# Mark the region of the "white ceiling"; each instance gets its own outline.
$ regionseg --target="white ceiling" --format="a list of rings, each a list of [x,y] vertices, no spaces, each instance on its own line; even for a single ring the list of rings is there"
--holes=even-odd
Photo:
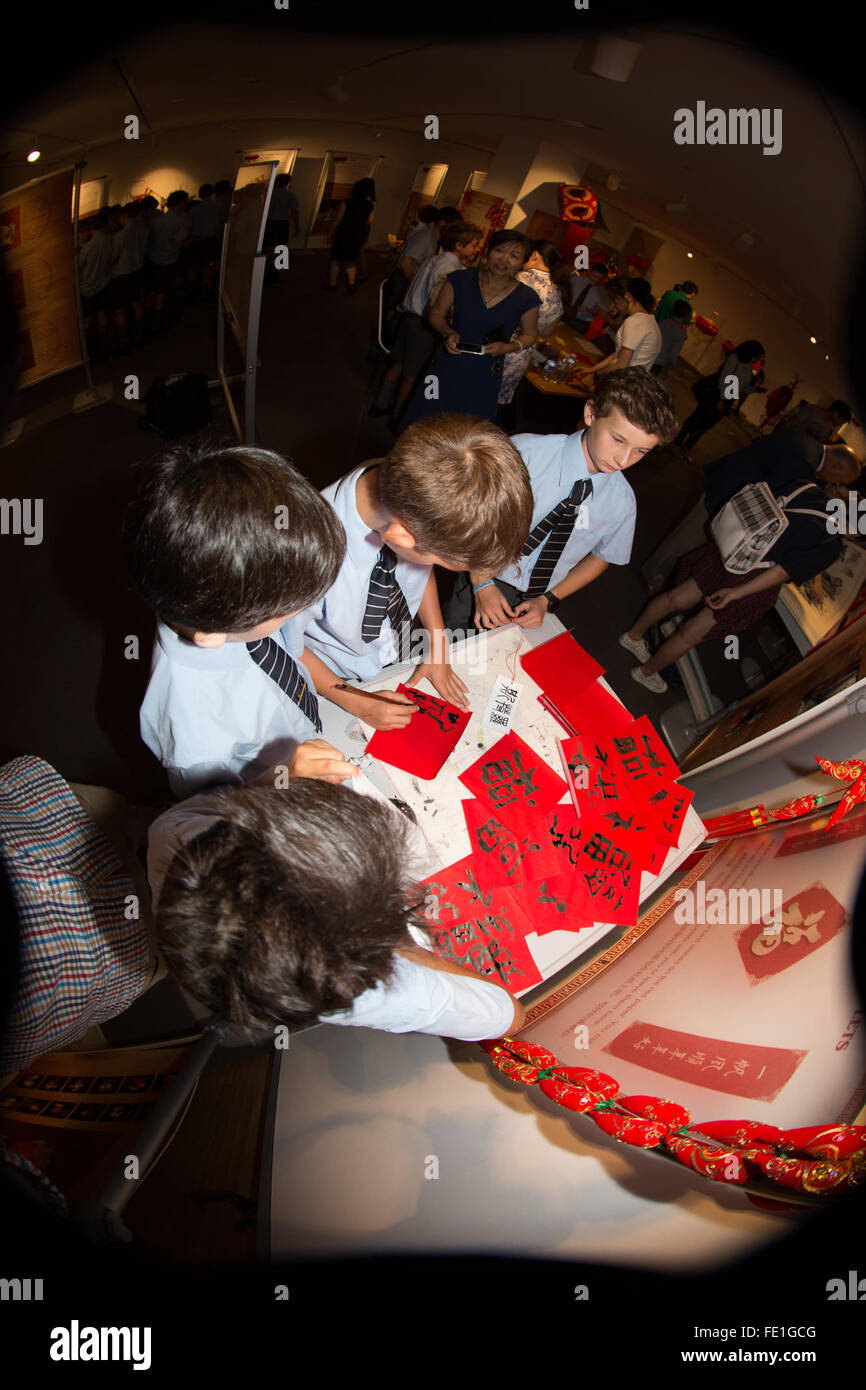
[[[439,115],[441,137],[492,154],[504,134],[514,132],[552,142],[581,162],[619,173],[622,183],[615,194],[596,186],[603,200],[725,262],[794,312],[827,341],[838,341],[844,329],[853,258],[860,255],[866,143],[858,118],[798,75],[727,39],[663,28],[628,33],[643,45],[628,83],[615,83],[590,74],[595,40],[538,35],[480,43],[320,37],[199,24],[157,31],[142,41],[121,46],[57,88],[34,97],[13,119],[20,130],[0,130],[0,153],[19,161],[36,133],[44,156],[39,169],[116,140],[129,107],[129,94],[111,59],[116,58],[156,132],[212,121],[259,118],[355,121],[417,134],[420,142],[425,114]],[[782,108],[783,148],[778,156],[764,156],[757,147],[682,147],[673,143],[674,111],[700,100],[709,106]],[[339,79],[351,100],[337,105],[323,90]],[[668,215],[663,207],[686,194],[688,216]],[[746,227],[754,236],[753,248],[739,252],[733,242]],[[26,177],[9,167],[6,187]]]

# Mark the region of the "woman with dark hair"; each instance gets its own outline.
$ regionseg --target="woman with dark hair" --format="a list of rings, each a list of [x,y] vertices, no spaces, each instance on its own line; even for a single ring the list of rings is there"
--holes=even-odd
[[[765,389],[754,383],[753,376],[765,354],[764,346],[757,340],[746,340],[731,352],[717,371],[698,380],[691,388],[698,403],[697,407],[684,422],[675,443],[688,450],[744,397],[754,391]]]
[[[649,282],[641,277],[619,276],[608,282],[607,288],[614,313],[622,317],[622,322],[617,330],[614,345],[615,351],[593,368],[589,368],[581,374],[587,379],[621,369],[640,366],[649,370],[661,350],[662,342],[661,332],[653,315],[655,302]]]
[[[572,269],[551,241],[533,239],[530,243],[531,252],[522,271],[518,272],[516,279],[533,289],[541,301],[538,316],[538,337],[547,337],[562,319],[568,298],[568,288]],[[531,348],[527,347],[523,351],[508,355],[504,360],[498,400],[500,407],[511,403],[518,385],[530,363]]]
[[[531,244],[521,232],[504,229],[493,234],[488,242],[483,267],[454,271],[443,280],[427,311],[427,319],[444,340],[419,382],[398,428],[401,432],[416,420],[444,412],[466,413],[492,421],[496,413],[504,356],[519,354],[536,342],[540,295],[516,277],[531,256]],[[431,376],[436,380],[436,394],[429,398],[427,384]]]
[[[348,293],[355,292],[358,259],[369,233],[375,206],[375,187],[373,179],[368,177],[357,181],[354,185],[349,200],[341,205],[342,215],[336,227],[332,241],[329,274],[329,290],[336,289],[340,267],[345,270],[348,283]]]

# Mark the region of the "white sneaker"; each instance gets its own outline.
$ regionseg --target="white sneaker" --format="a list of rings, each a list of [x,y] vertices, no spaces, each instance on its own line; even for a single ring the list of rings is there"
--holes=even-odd
[[[619,644],[637,658],[641,663],[645,663],[650,660],[651,654],[646,642],[642,639],[635,640],[630,638],[627,631],[618,637]]]
[[[634,667],[631,672],[632,678],[638,683],[655,693],[663,693],[667,691],[669,687],[659,674],[652,674],[648,675],[644,673],[641,667]]]

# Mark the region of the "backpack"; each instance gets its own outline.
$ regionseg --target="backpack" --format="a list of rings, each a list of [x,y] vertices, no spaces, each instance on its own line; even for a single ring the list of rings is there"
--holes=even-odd
[[[709,524],[725,570],[735,574],[745,574],[756,568],[763,569],[770,568],[773,562],[764,558],[789,525],[787,511],[819,517],[826,524],[827,512],[809,508],[795,509],[787,505],[799,494],[816,486],[815,482],[803,484],[786,496],[776,498],[765,481],[744,486],[723,506]]]
[[[148,414],[141,422],[143,427],[152,429],[164,437],[171,439],[197,431],[211,423],[211,409],[208,391],[208,377],[202,373],[180,373],[155,380],[144,394],[143,400]]]

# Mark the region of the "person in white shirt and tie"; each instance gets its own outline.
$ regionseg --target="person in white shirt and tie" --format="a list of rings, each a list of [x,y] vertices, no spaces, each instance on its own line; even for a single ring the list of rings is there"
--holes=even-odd
[[[634,494],[623,474],[659,444],[670,442],[679,426],[671,396],[650,373],[635,367],[606,375],[584,406],[585,429],[570,435],[515,435],[512,440],[527,466],[533,493],[532,526],[518,563],[495,573],[473,570],[459,578],[445,612],[446,626],[458,633],[470,627],[492,628],[515,622],[526,629],[540,626],[546,613],[555,611],[561,601],[596,580],[610,564],[629,563],[636,515]]]

